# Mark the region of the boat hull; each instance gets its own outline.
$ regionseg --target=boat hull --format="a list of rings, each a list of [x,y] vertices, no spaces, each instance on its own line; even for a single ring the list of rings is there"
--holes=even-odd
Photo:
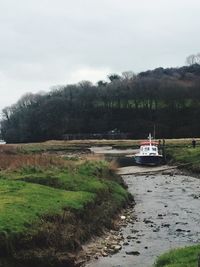
[[[134,158],[135,158],[135,162],[138,164],[143,165],[149,165],[153,166],[154,165],[158,165],[162,163],[162,161],[163,157],[159,155],[157,156],[156,154],[155,156],[151,155],[150,156],[146,155],[145,156],[143,155],[135,155]]]

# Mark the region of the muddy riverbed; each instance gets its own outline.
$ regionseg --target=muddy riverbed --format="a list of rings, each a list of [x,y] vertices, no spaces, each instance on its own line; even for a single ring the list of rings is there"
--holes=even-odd
[[[148,267],[152,266],[155,261],[157,256],[172,248],[188,245],[193,245],[200,242],[200,180],[195,178],[181,175],[168,175],[157,174],[153,175],[128,175],[122,176],[129,187],[129,190],[134,196],[136,204],[132,211],[133,215],[137,219],[121,229],[120,234],[124,239],[119,243],[123,248],[116,254],[105,257],[102,257],[87,264],[87,267]]]

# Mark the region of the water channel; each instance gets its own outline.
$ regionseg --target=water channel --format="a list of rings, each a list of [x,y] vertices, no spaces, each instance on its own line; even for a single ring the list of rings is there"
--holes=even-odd
[[[157,256],[170,249],[177,247],[181,247],[200,243],[200,179],[182,175],[167,175],[157,174],[155,175],[124,175],[123,178],[129,187],[129,190],[134,196],[136,204],[132,212],[136,218],[134,222],[121,229],[121,233],[124,237],[124,241],[121,243],[122,247],[119,253],[106,257],[102,257],[88,264],[87,267],[151,267],[155,261]],[[129,255],[133,253],[138,255]]]

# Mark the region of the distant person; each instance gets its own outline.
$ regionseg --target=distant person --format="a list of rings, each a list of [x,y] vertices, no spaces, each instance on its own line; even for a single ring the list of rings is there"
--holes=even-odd
[[[165,145],[165,139],[162,139],[163,148]]]
[[[161,145],[161,140],[159,140],[158,143],[158,148],[160,151],[162,146]]]
[[[195,148],[196,146],[196,141],[193,137],[192,143],[192,147]]]

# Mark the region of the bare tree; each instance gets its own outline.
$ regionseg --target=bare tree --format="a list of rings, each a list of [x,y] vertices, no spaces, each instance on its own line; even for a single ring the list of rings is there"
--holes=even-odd
[[[135,76],[134,72],[130,71],[124,71],[126,72],[122,72],[122,78],[125,79],[131,79],[135,78],[136,74]]]
[[[186,60],[186,64],[191,65],[196,64],[200,64],[200,53],[195,54],[197,55],[192,54],[187,57]]]

